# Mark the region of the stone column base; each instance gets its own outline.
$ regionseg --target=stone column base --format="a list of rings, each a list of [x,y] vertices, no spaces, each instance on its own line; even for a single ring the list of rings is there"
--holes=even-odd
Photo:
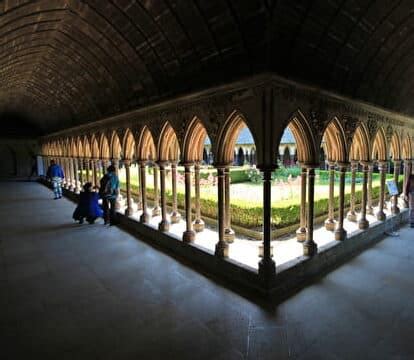
[[[150,219],[150,217],[149,213],[145,212],[146,213],[142,213],[140,217],[140,222],[143,223],[149,223]]]
[[[233,229],[229,228],[225,228],[224,233],[224,240],[228,243],[233,243],[235,239],[235,233]]]
[[[306,228],[303,227],[302,229],[302,227],[300,228],[296,231],[296,237],[298,242],[304,242],[306,239]]]
[[[349,211],[347,215],[347,220],[352,222],[356,222],[357,220],[357,215],[355,211]]]
[[[312,256],[316,254],[317,252],[317,245],[314,241],[310,241],[306,240],[303,244],[303,255],[306,256]]]
[[[170,218],[172,224],[175,224],[180,222],[181,218],[181,214],[178,212],[175,211],[171,213]]]
[[[132,216],[134,212],[133,208],[131,207],[129,207],[125,209],[125,216]]]
[[[164,222],[164,220],[159,223],[158,228],[160,231],[165,232],[169,231],[170,227],[170,223],[166,220]]]
[[[183,238],[182,238],[184,243],[193,243],[195,239],[195,232],[192,230],[186,230],[183,234]]]
[[[347,234],[346,230],[342,228],[343,229],[337,229],[334,231],[335,239],[335,240],[340,241],[342,241],[346,239],[347,238]]]
[[[326,230],[330,231],[334,231],[336,226],[336,221],[333,219],[327,219],[324,224]]]
[[[161,214],[161,208],[158,206],[157,206],[153,208],[152,211],[152,215],[153,217],[158,216]]]
[[[363,230],[369,228],[369,221],[366,219],[361,219],[358,221],[358,225],[359,229]]]
[[[377,220],[382,221],[384,221],[386,219],[386,215],[383,210],[381,210],[377,212],[376,215]]]
[[[205,226],[205,224],[203,220],[201,219],[196,219],[193,223],[193,229],[197,232],[202,232],[204,230]]]
[[[215,251],[215,255],[219,257],[228,257],[229,255],[229,248],[228,244],[224,241],[220,241],[216,244]]]

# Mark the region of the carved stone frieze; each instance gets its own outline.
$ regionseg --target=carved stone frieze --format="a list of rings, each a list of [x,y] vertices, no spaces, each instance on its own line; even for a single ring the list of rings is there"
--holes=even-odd
[[[388,125],[386,129],[386,136],[387,142],[390,142],[392,138],[393,132],[393,127],[390,125]]]
[[[346,141],[349,147],[351,146],[354,134],[360,122],[357,118],[346,115],[342,117],[342,120],[346,139]]]

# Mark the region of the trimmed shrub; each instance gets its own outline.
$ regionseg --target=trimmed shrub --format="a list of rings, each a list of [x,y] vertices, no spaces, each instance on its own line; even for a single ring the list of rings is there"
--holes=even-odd
[[[231,220],[233,224],[247,228],[260,228],[263,223],[262,219],[263,207],[241,200],[233,200],[230,205],[231,213]],[[272,206],[272,223],[275,228],[280,228],[299,223],[300,217],[300,204],[289,204],[282,206]],[[201,214],[213,219],[217,218],[217,198],[200,198],[201,210]],[[315,200],[314,207],[314,211],[315,217],[321,216],[328,213],[328,198]],[[184,209],[185,205],[185,195],[182,193],[177,193],[177,204],[180,209]],[[380,189],[379,185],[372,188],[372,195],[375,200],[379,197]],[[356,200],[356,204],[360,204],[362,199],[362,191],[360,190],[355,192]],[[151,188],[147,188],[147,198],[153,200],[154,198],[154,190]],[[170,191],[166,191],[167,205],[172,205],[172,195]],[[346,207],[350,202],[350,195],[348,192],[345,196],[345,201]],[[137,194],[138,187],[132,183],[131,189],[134,194]],[[334,201],[337,210],[339,202],[339,197],[335,196]],[[401,179],[398,185],[401,191],[403,182]],[[126,186],[123,182],[122,187]],[[192,205],[195,203],[193,198]]]

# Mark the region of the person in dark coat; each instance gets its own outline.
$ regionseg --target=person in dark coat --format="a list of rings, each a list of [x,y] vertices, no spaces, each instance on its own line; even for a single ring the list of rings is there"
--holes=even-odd
[[[79,203],[75,210],[73,214],[73,219],[77,221],[81,224],[83,223],[85,218],[91,224],[93,224],[97,218],[103,216],[103,212],[98,202],[100,196],[94,191],[92,191],[92,184],[89,182],[83,186],[84,191],[80,193]]]
[[[101,178],[100,183],[100,196],[102,199],[102,206],[104,215],[104,224],[117,225],[119,222],[116,211],[116,200],[119,194],[119,187],[120,189],[119,180],[114,165],[110,165],[107,169],[107,173]]]

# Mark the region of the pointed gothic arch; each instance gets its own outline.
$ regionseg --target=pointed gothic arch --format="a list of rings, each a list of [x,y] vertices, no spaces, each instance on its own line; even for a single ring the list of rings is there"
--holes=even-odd
[[[140,132],[137,143],[136,142],[137,150],[136,148],[137,159],[142,161],[151,160],[155,160],[156,156],[156,151],[154,142],[153,137],[151,132],[147,126],[144,126]]]
[[[387,144],[386,137],[384,129],[381,126],[377,131],[375,136],[374,139],[372,147],[372,155],[371,153],[372,159],[374,159],[380,161],[386,161],[388,152],[387,149]]]
[[[228,165],[232,163],[234,159],[234,151],[237,140],[241,130],[244,128],[248,128],[251,133],[255,143],[256,143],[256,139],[255,135],[251,130],[247,124],[247,122],[243,115],[239,111],[234,111],[227,119],[224,124],[219,133],[216,150],[216,163],[222,165]]]
[[[349,156],[350,160],[355,161],[370,161],[370,149],[368,132],[366,128],[363,124],[360,124],[355,131],[351,145],[351,148]]]
[[[292,133],[297,146],[297,153],[298,161],[302,163],[311,165],[319,163],[313,135],[310,127],[307,120],[302,113],[298,109],[291,117],[285,129],[288,128]],[[283,133],[281,133],[278,143],[280,143]]]
[[[341,124],[335,116],[328,124],[325,129],[322,141],[325,143],[326,154],[328,161],[335,161],[345,163],[348,159],[346,141],[345,134]]]
[[[207,154],[204,155],[204,149],[205,141],[208,137],[207,131],[205,127],[199,118],[195,117],[190,123],[186,131],[184,138],[183,154],[183,158],[184,162],[200,161],[207,157]]]
[[[159,139],[157,149],[158,159],[162,161],[176,161],[179,159],[180,151],[178,140],[175,132],[171,124],[167,121],[162,128]]]
[[[135,157],[135,153],[136,145],[135,138],[131,130],[127,129],[124,135],[122,143],[123,154],[125,159],[131,160]]]

